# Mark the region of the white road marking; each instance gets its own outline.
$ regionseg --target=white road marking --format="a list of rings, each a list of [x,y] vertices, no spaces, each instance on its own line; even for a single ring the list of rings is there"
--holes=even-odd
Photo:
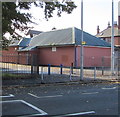
[[[70,114],[62,115],[62,117],[75,116],[80,115],[93,114],[96,112],[94,111],[90,111],[86,112],[83,112]]]
[[[20,101],[27,105],[41,113],[41,115],[47,115],[47,113],[40,109],[29,103],[23,100]]]
[[[44,111],[29,103],[23,100],[9,100],[7,101],[0,101],[0,103],[10,103],[17,102],[21,102],[28,106],[32,108],[42,114],[38,114],[40,115],[46,115],[48,114]]]
[[[0,98],[4,98],[11,97],[16,97],[14,95],[10,94],[7,96],[0,96]]]
[[[87,93],[88,92],[84,93],[81,94],[96,94],[100,92],[93,92]]]
[[[40,98],[39,97],[33,94],[29,93],[28,94],[36,98]]]
[[[108,90],[112,89],[116,89],[116,87],[111,87],[113,88],[101,88],[104,89]]]
[[[35,95],[31,93],[27,93],[30,95],[36,98],[47,98],[60,97],[64,95],[59,95],[47,96],[42,96],[40,97]]]
[[[41,114],[30,114],[32,115],[27,115],[27,117],[36,117],[39,116],[37,117],[41,116]],[[26,115],[22,115],[24,116],[17,116],[20,117],[26,117]],[[42,116],[43,116],[44,115],[42,115]]]
[[[59,97],[64,96],[62,95],[56,95],[52,96],[43,96],[39,98],[48,98]]]

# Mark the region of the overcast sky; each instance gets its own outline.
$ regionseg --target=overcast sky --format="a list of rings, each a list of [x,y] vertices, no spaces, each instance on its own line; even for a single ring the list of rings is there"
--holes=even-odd
[[[83,7],[84,15],[84,19],[83,17],[84,23],[84,31],[85,31],[93,35],[95,35],[97,31],[96,31],[98,24],[100,28],[100,32],[101,31],[108,27],[108,23],[109,21],[111,25],[112,17],[112,0],[83,0],[84,8]],[[54,27],[58,29],[62,29],[72,27],[76,27],[80,29],[81,29],[81,0],[74,0],[77,7],[72,13],[73,14],[69,14],[63,13],[61,17],[57,17],[55,13],[54,17],[49,19],[49,21],[46,21],[43,14],[43,9],[33,7],[31,11],[32,15],[34,16],[36,21],[38,24],[39,25],[34,25],[34,28],[32,29],[43,31],[49,31]],[[118,1],[120,1],[120,0],[114,0],[114,21],[118,21]]]

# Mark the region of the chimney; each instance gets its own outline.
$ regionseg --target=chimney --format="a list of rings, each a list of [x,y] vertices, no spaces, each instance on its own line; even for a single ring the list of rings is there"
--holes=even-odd
[[[120,30],[120,0],[118,3],[118,27]]]
[[[53,26],[52,30],[56,30],[55,26],[54,28]]]
[[[117,21],[114,21],[114,27],[117,27]]]
[[[97,26],[97,34],[99,34],[100,30],[99,26]]]
[[[108,22],[108,28],[112,27],[110,26],[110,22]]]

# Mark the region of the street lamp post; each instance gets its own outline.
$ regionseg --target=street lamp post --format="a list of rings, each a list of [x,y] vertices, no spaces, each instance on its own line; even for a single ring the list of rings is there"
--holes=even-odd
[[[83,0],[81,0],[81,42],[80,55],[80,69],[81,67],[80,72],[80,80],[83,80],[83,65],[84,67],[83,60],[84,60],[83,55]]]
[[[114,64],[115,60],[114,62],[115,58],[114,47],[114,1],[112,0],[112,24],[111,33],[112,31],[111,40],[111,74],[114,75]]]

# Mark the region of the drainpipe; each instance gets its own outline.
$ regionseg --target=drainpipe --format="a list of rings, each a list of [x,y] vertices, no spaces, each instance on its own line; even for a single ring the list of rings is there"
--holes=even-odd
[[[120,29],[120,0],[118,3],[118,29]]]
[[[75,57],[74,60],[74,67],[77,67],[77,46],[75,44],[74,53],[75,53],[74,56]]]

